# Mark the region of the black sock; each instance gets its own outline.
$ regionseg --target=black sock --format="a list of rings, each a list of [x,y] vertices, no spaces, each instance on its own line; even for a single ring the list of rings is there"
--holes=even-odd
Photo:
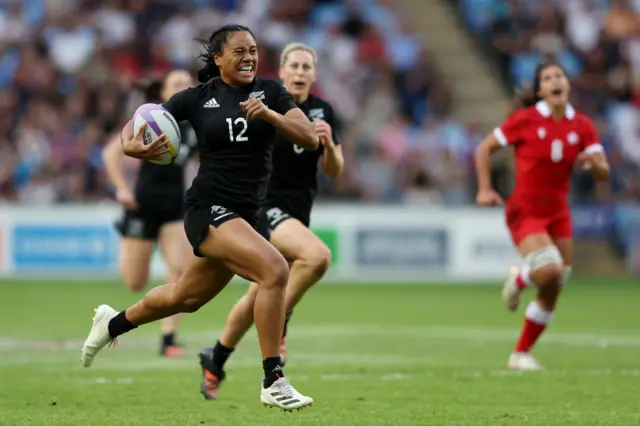
[[[169,334],[164,334],[162,337],[162,344],[163,348],[166,348],[167,346],[171,346],[175,345],[175,333],[167,333]]]
[[[214,346],[213,355],[213,363],[215,367],[221,371],[225,368],[223,367],[234,350],[234,348],[229,348],[220,343],[219,339]]]
[[[263,387],[266,388],[270,387],[275,381],[284,376],[284,374],[281,365],[281,357],[270,357],[263,360],[264,378],[263,383]]]
[[[293,311],[291,311],[286,313],[284,326],[283,335],[282,337],[285,338],[287,335],[287,330],[289,321],[293,313]]]
[[[134,329],[138,327],[132,323],[126,318],[125,313],[127,311],[122,311],[109,321],[108,330],[111,337],[115,339],[117,337]]]

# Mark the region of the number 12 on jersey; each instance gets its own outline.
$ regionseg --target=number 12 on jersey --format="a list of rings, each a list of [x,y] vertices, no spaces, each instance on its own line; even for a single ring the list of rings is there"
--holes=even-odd
[[[248,124],[245,118],[240,117],[235,119],[235,121],[231,118],[226,119],[228,125],[229,133],[229,137],[231,142],[244,142],[248,141],[248,137],[244,136],[244,135],[248,128]],[[238,127],[239,123],[242,127],[240,131],[236,136],[234,133],[234,125]]]

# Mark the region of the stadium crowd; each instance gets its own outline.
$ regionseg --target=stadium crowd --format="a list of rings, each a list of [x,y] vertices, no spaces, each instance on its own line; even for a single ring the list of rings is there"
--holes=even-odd
[[[513,87],[527,83],[542,55],[552,55],[560,62],[572,79],[573,87],[572,103],[580,110],[594,117],[601,137],[612,163],[612,182],[595,188],[592,180],[578,174],[575,181],[574,201],[579,202],[637,200],[640,196],[639,176],[640,152],[640,0],[542,0],[537,2],[522,0],[459,0],[458,3],[465,23],[474,34],[483,36],[488,51],[497,57],[507,84]]]
[[[323,179],[319,194],[325,197],[393,201],[429,192],[436,184],[421,163],[400,168],[416,139],[406,138],[410,123],[424,126],[417,131],[422,144],[438,144],[439,125],[426,117],[447,117],[451,107],[450,95],[425,47],[392,9],[393,1],[268,0],[50,0],[19,0],[0,4],[0,199],[25,203],[41,203],[99,201],[111,199],[112,188],[105,177],[100,152],[109,134],[118,129],[140,99],[130,95],[133,81],[161,75],[173,67],[199,68],[194,59],[200,49],[194,38],[208,36],[212,28],[233,21],[253,27],[262,45],[260,75],[276,78],[280,48],[294,40],[306,42],[316,48],[320,54],[318,92],[333,102],[342,123],[340,131],[347,161],[345,177],[335,185]],[[136,164],[133,160],[130,172],[133,179]]]
[[[279,50],[291,40],[305,41],[319,51],[319,80],[315,90],[334,104],[341,122],[340,132],[345,152],[345,173],[337,183],[321,178],[320,198],[384,202],[466,204],[474,200],[472,152],[486,130],[452,120],[453,103],[449,80],[439,71],[436,62],[392,0],[151,0],[19,0],[0,3],[0,200],[36,203],[103,201],[112,200],[112,188],[105,176],[100,153],[109,135],[127,119],[140,99],[130,93],[133,82],[161,75],[175,66],[196,69],[199,44],[192,39],[208,36],[212,28],[233,21],[253,27],[261,45],[260,76],[277,77]],[[524,0],[457,0],[464,21],[472,33],[482,36],[489,53],[502,67],[506,84],[513,86],[526,83],[542,53],[555,54],[574,80],[574,105],[595,117],[615,171],[612,185],[595,188],[592,180],[577,174],[575,195],[578,202],[640,197],[640,143],[640,30],[640,0],[549,0],[532,3]],[[138,162],[130,160],[129,172],[133,180]]]

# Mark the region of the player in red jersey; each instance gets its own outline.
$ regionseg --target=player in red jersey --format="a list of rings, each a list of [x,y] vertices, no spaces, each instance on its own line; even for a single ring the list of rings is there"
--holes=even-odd
[[[555,63],[548,62],[537,66],[532,93],[521,95],[520,107],[500,126],[495,129],[478,147],[476,161],[479,187],[476,200],[478,204],[490,206],[505,204],[502,198],[493,188],[491,182],[491,152],[512,144],[515,150],[516,184],[513,193],[506,203],[506,223],[514,242],[524,259],[522,267],[512,267],[503,289],[503,298],[509,310],[517,310],[522,291],[529,286],[535,286],[538,291],[537,298],[527,306],[523,329],[508,363],[510,369],[535,371],[542,368],[529,352],[551,319],[563,284],[570,276],[573,254],[572,226],[568,201],[570,178],[575,164],[591,171],[595,179],[604,180],[609,179],[609,166],[593,125],[588,117],[577,112],[569,103],[570,84],[563,69]]]

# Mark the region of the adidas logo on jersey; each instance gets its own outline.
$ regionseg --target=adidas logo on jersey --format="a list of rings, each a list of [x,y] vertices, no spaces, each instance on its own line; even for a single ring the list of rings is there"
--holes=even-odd
[[[220,106],[214,97],[204,104],[204,108],[216,108],[220,107]]]

